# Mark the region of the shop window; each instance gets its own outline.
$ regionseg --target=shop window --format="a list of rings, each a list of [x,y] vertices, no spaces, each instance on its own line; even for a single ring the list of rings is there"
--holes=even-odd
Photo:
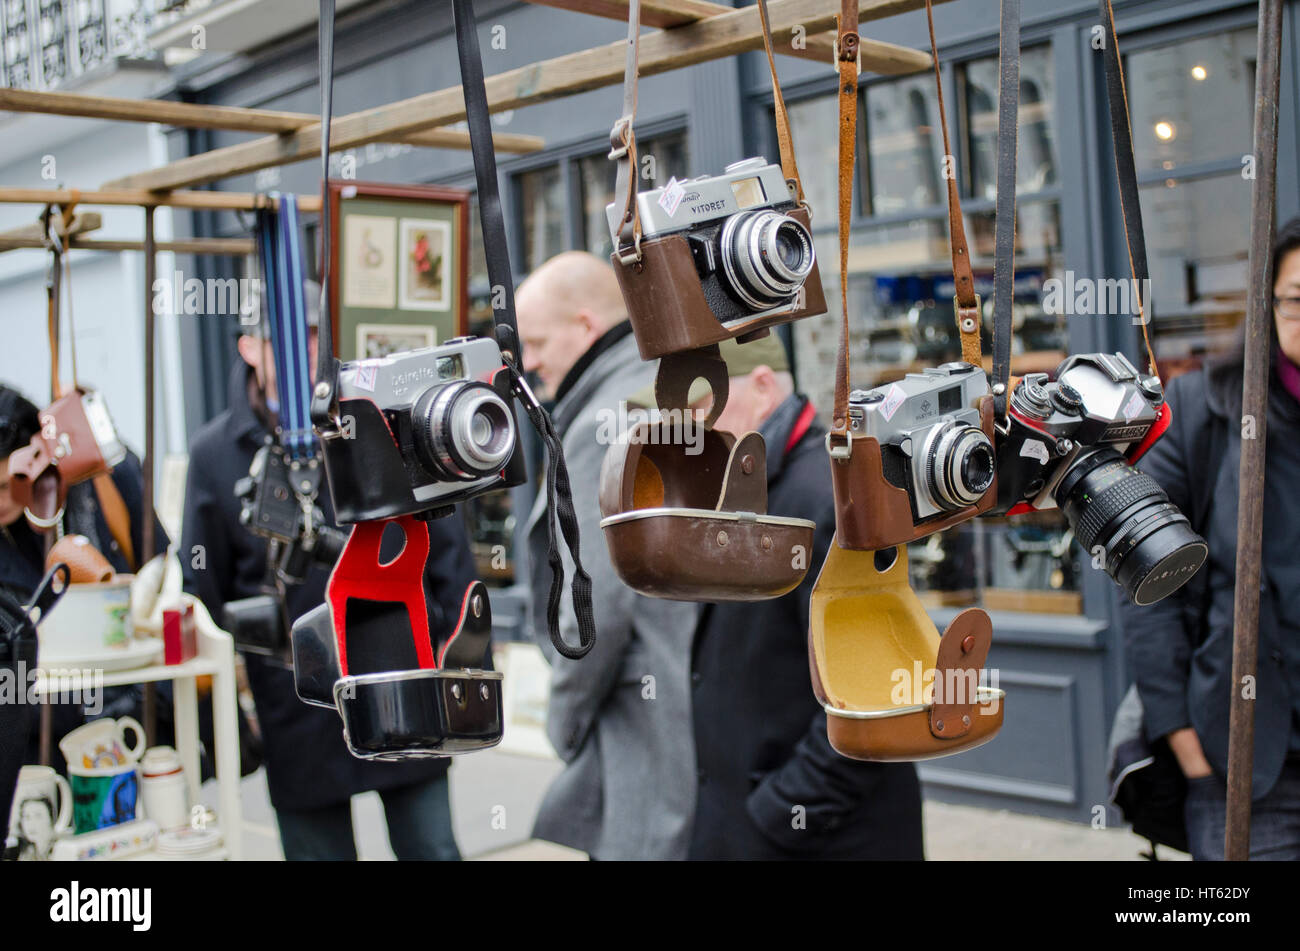
[[[1243,174],[1243,154],[1252,140],[1256,31],[1250,27],[1131,53],[1126,59],[1134,144],[1152,285],[1154,346],[1165,380],[1200,365],[1205,357],[1232,347],[1245,312],[1252,181]]]
[[[614,198],[616,164],[607,157],[607,153],[601,152],[578,159],[579,166],[585,249],[602,258],[608,257],[613,251],[605,208]],[[683,178],[690,174],[686,132],[681,131],[637,141],[640,190],[662,187],[673,177]]]
[[[943,145],[934,79],[931,73],[926,72],[905,79],[870,85],[865,92],[864,122],[859,124],[866,134],[866,186],[863,190],[862,213],[866,215],[890,215],[912,210],[930,208],[944,201],[946,186],[942,179]],[[831,141],[836,138],[832,124]],[[833,171],[837,164],[833,161],[830,166]]]
[[[562,170],[559,163],[521,173],[516,179],[521,210],[521,259],[518,270],[527,273],[551,257],[566,249],[564,221],[566,214],[566,198]]]
[[[1045,46],[1024,50],[1021,64],[1017,156],[1017,196],[1034,193],[1057,184],[1052,107],[1054,100],[1051,54]],[[969,62],[959,72],[967,133],[966,142],[970,173],[970,193],[974,198],[996,199],[996,160],[998,117],[998,63],[995,57]]]

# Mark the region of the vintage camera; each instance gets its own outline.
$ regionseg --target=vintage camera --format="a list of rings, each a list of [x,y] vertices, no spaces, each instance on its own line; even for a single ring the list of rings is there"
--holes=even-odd
[[[763,158],[753,158],[728,165],[722,175],[695,178],[636,195],[642,237],[638,252],[614,253],[613,260],[642,358],[647,360],[698,348],[808,316],[824,313],[826,309],[806,207],[800,207],[779,166],[767,164]],[[606,211],[616,250],[622,209],[611,202]]]
[[[846,452],[832,451],[834,484],[842,548],[879,550],[912,541],[985,512],[996,500],[996,459],[993,441],[992,401],[987,377],[980,367],[953,361],[869,390],[853,390],[849,396],[848,419],[850,440]]]
[[[322,440],[324,461],[337,520],[346,524],[442,510],[488,491],[520,485],[527,476],[519,445],[508,374],[497,343],[487,338],[454,338],[441,345],[342,364],[339,379],[339,427]]]
[[[1011,392],[1007,430],[998,437],[999,495],[995,514],[1015,515],[1023,512],[1060,507],[1084,551],[1103,554],[1106,571],[1136,604],[1145,605],[1165,598],[1193,576],[1204,561],[1208,547],[1157,483],[1132,465],[1168,426],[1169,412],[1158,377],[1141,375],[1121,353],[1072,355],[1058,367],[1053,381],[1044,373],[1026,375]]]

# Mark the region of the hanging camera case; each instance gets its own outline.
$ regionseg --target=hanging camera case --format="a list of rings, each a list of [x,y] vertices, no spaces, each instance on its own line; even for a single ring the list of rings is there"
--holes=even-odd
[[[101,393],[77,386],[74,351],[73,368],[74,384],[70,391],[61,393],[59,347],[59,293],[62,270],[62,245],[47,213],[44,219],[51,256],[47,284],[47,316],[51,364],[52,403],[39,413],[40,429],[27,445],[15,451],[10,457],[10,490],[14,503],[21,506],[31,527],[38,532],[49,532],[60,522],[69,487],[107,474],[125,458],[126,450],[116,433]]]
[[[987,743],[1003,725],[1004,691],[978,683],[991,644],[992,628],[987,613],[970,608],[955,616],[941,637],[909,583],[906,545],[874,552],[845,549],[836,543],[831,546],[814,589],[810,607],[809,653],[814,694],[827,712],[828,742],[845,757],[876,761],[907,761],[939,757]],[[870,618],[870,631],[863,631],[862,618]]]
[[[957,753],[988,742],[1000,730],[1004,717],[1004,692],[979,683],[993,636],[989,616],[977,607],[960,612],[941,636],[908,581],[906,543],[976,515],[996,503],[996,479],[975,506],[917,525],[907,492],[884,478],[881,447],[875,438],[852,435],[849,418],[848,244],[856,134],[858,25],[857,0],[842,0],[838,40],[840,134],[839,138],[841,325],[832,429],[827,438],[836,496],[836,535],[812,592],[808,638],[810,671],[814,692],[826,712],[828,741],[844,757],[876,761],[922,760]],[[1009,274],[1014,240],[1015,132],[1019,36],[1019,0],[1002,0],[998,202],[999,271]],[[955,310],[965,363],[980,367],[979,300],[975,297],[955,180],[948,179],[956,295]],[[995,302],[1004,321],[995,322],[995,365],[1005,347],[1009,363],[1010,282]],[[1005,385],[979,401],[981,429],[991,442]],[[930,0],[926,0],[936,81],[941,83]],[[940,87],[939,108],[947,155],[947,133]]]
[[[398,759],[446,755],[489,748],[500,742],[502,731],[501,673],[481,668],[490,647],[491,615],[486,585],[476,580],[467,587],[458,621],[439,651],[431,634],[427,606],[429,596],[424,569],[431,548],[426,521],[405,515],[399,519],[358,523],[328,584],[326,601],[293,625],[292,642],[296,691],[304,702],[337,709],[343,721],[345,739],[354,755],[365,759]],[[387,564],[380,560],[380,543],[386,527],[396,524],[405,535],[402,551]]]
[[[337,709],[350,752],[362,759],[391,760],[440,756],[486,749],[499,743],[503,730],[501,673],[483,668],[490,651],[491,614],[486,585],[476,580],[466,588],[456,626],[442,637],[430,629],[428,605],[432,599],[426,568],[430,552],[429,519],[447,514],[463,494],[418,501],[412,488],[414,477],[381,406],[364,398],[344,399],[342,368],[332,349],[329,255],[324,256],[317,381],[312,390],[310,418],[326,447],[323,453],[337,520],[354,525],[328,583],[326,602],[299,618],[290,631],[296,690],[303,702]],[[514,314],[513,289],[472,0],[454,0],[452,6],[491,283],[505,289],[503,307],[495,315],[495,341],[461,341],[462,349],[490,345],[502,360],[485,378],[474,365],[471,375],[496,391],[494,398],[518,401],[542,437],[547,449],[548,524],[553,574],[548,620],[550,637],[560,655],[578,660],[591,650],[595,636],[590,579],[581,565],[577,524],[562,449],[554,427],[516,366],[519,346]],[[327,178],[332,105],[334,0],[320,0],[321,160],[323,178]],[[574,561],[573,598],[580,644],[568,645],[560,635],[557,615],[564,582],[556,531],[557,523]],[[517,445],[491,487],[520,484],[526,475]],[[403,537],[401,551],[390,560],[380,557],[385,530],[397,528]],[[328,244],[331,229],[329,202],[323,203],[321,233]]]
[[[720,340],[763,335],[774,325],[825,311],[819,273],[814,265],[793,310],[724,326],[709,308],[686,236],[679,234],[641,241],[632,172],[636,164],[632,119],[635,114],[639,4],[630,2],[624,114],[613,129],[611,158],[619,162],[615,195],[627,197],[622,233],[633,246],[632,258],[615,249],[615,267],[642,358],[661,357],[654,388],[657,406],[666,413],[656,421],[642,421],[607,451],[600,477],[601,526],[616,573],[624,583],[645,596],[693,601],[751,601],[780,597],[797,587],[808,571],[815,525],[812,521],[767,515],[766,446],[757,431],[738,436],[712,429],[728,398],[729,374],[718,345]],[[773,86],[783,173],[794,206],[785,212],[807,227],[808,219],[774,62],[765,0],[758,3]],[[713,403],[707,418],[697,422],[688,395],[694,380],[703,379],[712,389]],[[687,426],[700,428],[701,447],[688,445]]]

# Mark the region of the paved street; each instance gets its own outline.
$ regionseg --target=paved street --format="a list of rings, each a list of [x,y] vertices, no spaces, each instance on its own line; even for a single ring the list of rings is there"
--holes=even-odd
[[[452,769],[452,811],[458,841],[465,858],[491,860],[582,860],[585,855],[528,837],[541,794],[560,767],[557,761],[494,751],[458,758]],[[1136,860],[1148,843],[1124,829],[1095,830],[1089,826],[1012,813],[929,801],[925,806],[926,855],[933,860],[983,859]],[[264,771],[259,771],[243,781],[245,858],[278,860],[282,858],[266,788]],[[355,797],[354,810],[360,858],[364,860],[391,860],[380,798],[373,793]],[[208,783],[204,799],[215,805],[215,784]],[[1161,858],[1180,857],[1162,848]]]

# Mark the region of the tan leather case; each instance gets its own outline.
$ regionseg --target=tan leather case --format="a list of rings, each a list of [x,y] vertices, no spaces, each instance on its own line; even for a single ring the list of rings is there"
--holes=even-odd
[[[817,263],[804,284],[803,306],[786,312],[723,325],[709,307],[700,284],[700,278],[686,238],[680,233],[646,240],[641,243],[642,261],[623,266],[615,253],[612,258],[642,360],[653,360],[668,354],[696,349],[806,317],[823,314],[827,309]],[[797,208],[787,213],[808,228],[811,221],[805,208]]]

